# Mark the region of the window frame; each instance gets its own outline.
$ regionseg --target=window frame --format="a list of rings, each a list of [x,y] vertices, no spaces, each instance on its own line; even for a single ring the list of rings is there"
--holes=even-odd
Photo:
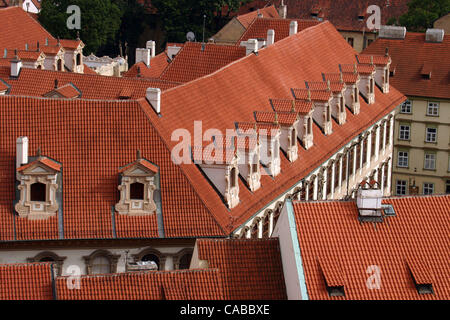
[[[396,195],[401,195],[399,196],[407,195],[407,193],[408,181],[406,180],[396,180]],[[399,191],[399,187],[404,187],[404,194],[397,192]],[[404,186],[401,186],[400,183],[404,183]]]
[[[399,150],[397,153],[397,167],[402,168],[409,168],[409,151],[403,150]],[[403,162],[406,157],[406,165],[401,165],[401,163],[400,159],[403,159]],[[401,156],[400,153],[402,153],[406,154],[406,156],[404,155]]]
[[[428,101],[427,105],[426,116],[439,117],[439,112],[440,104],[439,102],[429,101]],[[432,113],[430,113],[430,106],[432,106],[431,110],[432,109],[436,111],[436,114]]]
[[[438,128],[433,126],[427,126],[425,132],[425,142],[428,143],[437,143]],[[429,135],[432,136],[433,136],[433,134],[428,132],[429,129],[431,129],[435,130],[434,136],[434,140],[430,140],[428,139]]]
[[[411,139],[411,124],[399,124],[399,132],[398,139],[404,141],[410,141]],[[408,128],[407,133],[408,131],[408,137],[406,138],[402,138],[402,132],[405,132],[405,130],[402,131],[402,127]]]
[[[436,153],[429,152],[425,152],[424,157],[424,170],[432,170],[432,171],[436,170]],[[427,168],[427,163],[433,163],[433,167]],[[427,159],[427,156],[431,156],[435,157],[431,160],[432,159]]]
[[[424,182],[422,187],[423,189],[423,195],[430,195],[434,194],[434,183]],[[425,193],[426,188],[431,188],[431,193]]]
[[[407,99],[407,100],[402,103],[400,109],[400,113],[403,114],[412,114],[412,101]],[[405,111],[404,108],[407,107],[409,108],[409,111]]]

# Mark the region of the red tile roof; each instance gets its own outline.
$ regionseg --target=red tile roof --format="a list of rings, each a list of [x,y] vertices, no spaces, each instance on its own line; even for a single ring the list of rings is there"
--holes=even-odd
[[[285,38],[289,36],[290,22],[296,19],[288,19],[260,18],[256,18],[253,22],[244,33],[238,41],[237,44],[238,46],[242,41],[246,41],[249,39],[267,39],[267,31],[272,28],[275,32],[275,42]],[[298,32],[315,25],[319,24],[321,22],[314,20],[296,20],[298,24]]]
[[[333,81],[340,82],[342,78],[342,81],[346,84],[350,84],[350,85],[354,84],[358,81],[360,77],[358,73],[354,73],[354,71],[350,72],[352,73],[341,73],[343,72],[335,73],[327,73],[323,74],[323,79]]]
[[[8,82],[11,86],[11,95],[43,96],[45,94],[54,89],[55,78],[57,79],[59,86],[63,86],[69,83],[71,83],[81,91],[82,97],[86,99],[100,99],[109,100],[120,99],[123,88],[128,88],[133,92],[130,98],[135,99],[145,97],[146,89],[150,87],[157,88],[164,90],[174,87],[179,84],[159,79],[142,79],[113,77],[97,75],[90,75],[67,72],[58,72],[54,71],[24,68],[21,69],[20,76],[16,79],[9,79],[10,68],[6,67],[0,67],[0,78]]]
[[[0,34],[0,50],[2,53],[5,48],[12,49],[25,49],[25,44],[34,45],[38,42],[42,45],[46,43],[46,39],[55,41],[57,40],[34,19],[20,7],[8,7],[10,8],[0,9],[0,20],[2,24],[2,31]]]
[[[54,272],[50,263],[31,263],[29,264],[20,264],[0,265],[0,300],[49,300],[53,299],[52,281],[53,277],[52,272]]]
[[[302,100],[280,99],[270,99],[270,102],[274,110],[274,111],[281,112],[279,111],[286,112],[290,112],[294,110],[298,113],[301,114],[305,114],[309,113],[314,106],[312,102],[310,101]]]
[[[360,74],[367,75],[369,75],[375,72],[375,67],[374,65],[360,64],[344,64],[342,65],[341,66],[341,71],[344,73],[355,73],[355,71]]]
[[[0,92],[5,91],[9,89],[9,85],[8,87],[7,83],[0,79]]]
[[[407,4],[410,0],[389,0],[389,3],[385,0],[357,1],[351,0],[304,0],[300,1],[294,0],[283,0],[287,7],[287,18],[304,19],[312,19],[312,13],[316,13],[320,17],[331,22],[338,30],[361,31],[368,31],[366,22],[370,15],[366,13],[368,6],[373,5],[378,5],[381,9],[381,25],[387,24],[387,21],[393,17],[397,18],[408,11]],[[276,0],[274,5],[278,6],[282,1]],[[359,16],[363,15],[363,21],[360,21]]]
[[[228,300],[281,300],[287,298],[279,245],[278,239],[253,240],[248,239],[238,240],[214,240],[199,239],[197,242],[199,259],[208,261],[209,268],[218,268],[223,282],[224,297]]]
[[[97,75],[97,72],[96,72],[85,64],[84,65],[83,72],[84,74],[88,74]]]
[[[139,72],[141,77],[150,78],[159,78],[162,72],[166,69],[169,64],[167,53],[163,52],[150,59],[150,68],[144,62],[140,62],[132,66],[127,72],[122,75],[125,77],[137,77]]]
[[[175,88],[164,91],[161,95],[161,117],[152,112],[150,116],[161,128],[161,133],[170,149],[178,143],[171,141],[172,128],[186,128],[193,137],[193,121],[202,120],[202,128],[213,128],[223,131],[236,128],[236,124],[247,123],[249,129],[254,127],[253,111],[273,111],[268,99],[275,98],[292,98],[291,88],[304,86],[304,81],[322,81],[322,73],[338,72],[340,64],[351,64],[356,62],[356,53],[330,23],[326,22],[302,31],[294,36],[286,38],[266,48],[260,50],[258,55],[249,55],[211,75],[200,78]],[[206,205],[215,215],[222,226],[229,226],[230,230],[239,226],[266,205],[270,201],[281,195],[326,160],[358,134],[389,113],[406,98],[393,87],[387,95],[375,88],[376,102],[369,107],[365,102],[361,100],[361,113],[357,115],[347,112],[347,123],[333,126],[333,134],[326,136],[322,134],[318,126],[313,126],[314,146],[307,150],[299,146],[299,161],[291,162],[285,157],[281,156],[281,173],[274,179],[267,177],[261,178],[262,187],[253,193],[240,180],[240,203],[230,211],[224,205],[220,195],[214,190],[198,168],[192,165],[181,165],[184,171],[191,181],[195,181],[194,187],[202,197]],[[232,217],[233,223],[229,225]]]
[[[143,159],[139,159],[125,166],[119,170],[119,173],[121,173],[125,171],[129,168],[133,166],[138,164],[143,166],[148,169],[154,173],[156,173],[159,171],[157,166],[156,166],[147,160]]]
[[[315,90],[322,91],[330,90],[334,93],[338,93],[342,92],[345,86],[345,82],[331,81],[329,83],[324,81],[307,81],[307,85],[311,90]]]
[[[245,47],[220,45],[208,43],[203,45],[198,42],[187,42],[173,60],[167,67],[161,75],[161,79],[177,82],[188,82],[206,75],[210,74],[231,63],[247,55]]]
[[[41,163],[50,168],[54,170],[59,172],[61,168],[61,164],[60,164],[53,160],[46,157],[41,157],[43,158],[38,158],[38,159],[34,161],[17,168],[17,171],[20,172],[34,165],[34,164]]]
[[[72,83],[68,83],[64,85],[59,87],[44,95],[45,96],[56,93],[57,94],[62,98],[67,98],[69,99],[76,98],[80,97],[81,93]]]
[[[383,199],[383,203],[392,205],[395,211],[395,216],[384,217],[384,221],[375,225],[371,223],[360,223],[358,219],[358,210],[354,201],[342,202],[335,201],[325,202],[294,202],[293,204],[308,295],[309,299],[330,299],[326,289],[323,273],[329,285],[344,285],[345,299],[393,299],[398,300],[417,299],[431,299],[448,300],[450,296],[450,267],[448,263],[449,231],[450,195],[444,196],[427,196],[392,198]],[[373,271],[366,272],[372,265],[380,267],[380,289],[369,290],[366,284]],[[432,284],[434,294],[418,294],[414,284],[413,277],[418,284]]]
[[[287,126],[291,126],[298,120],[297,113],[298,112],[274,112],[260,111],[256,111],[255,114],[255,120],[258,122],[267,123],[278,124]]]
[[[266,7],[241,15],[237,16],[236,19],[242,24],[245,29],[247,29],[251,24],[258,16],[258,14],[260,14],[262,19],[263,18],[280,18],[280,17],[276,8],[272,5],[267,7]]]
[[[215,215],[207,209],[181,168],[172,162],[171,153],[167,146],[161,139],[158,131],[147,116],[154,111],[144,99],[137,101],[113,101],[77,99],[70,100],[0,96],[0,120],[9,122],[8,129],[0,134],[0,144],[6,149],[0,160],[0,240],[20,240],[59,239],[62,233],[66,239],[159,238],[157,216],[131,217],[112,213],[112,207],[119,201],[118,180],[120,168],[136,159],[136,151],[141,149],[142,157],[159,166],[162,206],[161,208],[165,237],[222,236],[224,232],[215,219]],[[36,154],[37,148],[41,148],[43,154],[58,161],[63,167],[62,179],[64,191],[63,195],[62,222],[57,215],[46,220],[36,221],[16,217],[12,205],[16,197],[15,188],[15,169],[14,164],[16,139],[20,136],[27,136],[30,142],[29,155]]]
[[[80,289],[70,289],[67,285],[68,277],[59,277],[56,282],[57,299],[60,300],[223,300],[224,296],[220,274],[216,268],[210,270],[186,270],[163,272],[139,272],[123,273],[104,275],[82,276],[80,280]]]
[[[431,97],[449,99],[450,95],[449,84],[450,86],[450,35],[445,35],[442,43],[431,43],[425,41],[425,34],[407,32],[404,40],[396,40],[380,38],[373,42],[367,49],[362,52],[365,54],[384,54],[386,48],[389,48],[389,54],[392,60],[392,64],[395,69],[395,75],[390,78],[390,83],[408,96]],[[422,73],[429,74],[431,71],[431,79],[423,78]]]
[[[303,100],[316,102],[328,102],[332,97],[332,92],[327,90],[318,90],[302,89],[292,88],[292,93],[295,99],[299,100]]]

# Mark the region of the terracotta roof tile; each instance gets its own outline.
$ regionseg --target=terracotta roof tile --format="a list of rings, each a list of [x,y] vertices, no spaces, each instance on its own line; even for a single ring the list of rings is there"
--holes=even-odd
[[[291,126],[298,120],[297,113],[298,112],[274,112],[260,111],[256,111],[255,114],[255,119],[257,122],[278,124],[286,126]]]
[[[407,32],[404,40],[396,40],[379,38],[362,52],[365,54],[384,54],[386,48],[389,48],[389,54],[392,60],[391,70],[395,69],[395,75],[390,78],[390,83],[408,96],[431,97],[449,99],[450,95],[449,85],[450,83],[450,35],[445,35],[442,43],[431,43],[425,41],[425,34]],[[431,79],[425,78],[421,74],[428,74],[432,72]]]
[[[354,84],[358,81],[360,77],[358,73],[354,73],[353,71],[350,73],[327,73],[323,74],[323,75],[324,80],[329,80],[335,82],[340,82],[342,77],[342,81],[346,84]]]
[[[76,98],[80,97],[82,93],[71,83],[68,83],[53,90],[52,92],[56,93],[62,97],[63,98],[67,98],[69,99]]]
[[[290,112],[294,109],[297,113],[302,114],[308,114],[313,108],[314,107],[313,102],[304,100],[300,100],[280,99],[270,99],[270,102],[274,110],[278,112]]]
[[[335,81],[330,81],[329,83],[324,81],[321,82],[317,81],[307,81],[306,83],[308,87],[312,90],[321,91],[325,91],[330,90],[334,93],[341,93],[345,88],[345,82]]]
[[[59,277],[56,281],[57,300],[223,300],[224,296],[220,275],[217,269],[210,270],[185,270],[161,272],[160,271],[121,273],[104,275],[82,276],[80,280],[80,289],[74,289],[70,290],[67,285],[67,277]]]
[[[167,67],[161,75],[161,79],[177,82],[188,82],[201,77],[212,73],[236,60],[240,59],[246,55],[246,51],[245,47],[220,45],[209,43],[204,44],[197,42],[187,42],[173,60]]]
[[[385,66],[391,62],[389,55],[373,55],[359,54],[361,55],[357,55],[358,62],[362,64],[372,64],[372,63],[376,65]]]
[[[167,53],[163,52],[150,59],[150,68],[144,62],[140,62],[133,65],[127,72],[122,75],[125,77],[137,77],[139,73],[141,77],[150,78],[159,78],[164,70],[166,69],[169,64]]]
[[[254,240],[247,239],[243,240],[213,240],[199,239],[197,241],[199,260],[208,260],[209,268],[218,268],[223,282],[224,296],[226,300],[280,300],[287,299],[278,239]]]
[[[393,205],[395,216],[384,217],[384,221],[380,223],[361,223],[358,219],[358,210],[354,201],[341,202],[337,201],[319,202],[293,202],[297,230],[306,281],[307,293],[310,299],[330,299],[323,278],[317,259],[325,264],[327,282],[344,286],[345,299],[367,300],[372,299],[405,300],[434,299],[445,300],[450,298],[450,268],[448,263],[449,231],[450,196],[425,196],[390,198],[383,199],[383,203]],[[366,284],[373,271],[370,266],[378,266],[380,273],[380,289],[371,291]],[[414,284],[414,280],[419,284],[432,284],[434,294],[419,294]],[[340,264],[340,268],[333,264]]]
[[[299,100],[303,100],[317,102],[328,102],[332,97],[332,92],[327,90],[316,90],[302,89],[292,88],[292,93],[295,99]]]
[[[249,39],[267,39],[267,31],[272,28],[275,32],[275,41],[281,40],[289,36],[290,22],[296,19],[256,18],[253,22],[244,33],[241,37],[237,43],[238,46],[242,41],[246,41]],[[315,25],[319,24],[321,22],[314,20],[296,20],[298,24],[298,32]]]
[[[360,74],[367,75],[371,74],[375,72],[375,67],[374,65],[360,64],[344,64],[340,66],[343,73],[355,73],[355,69],[356,67],[356,72]]]
[[[366,13],[368,6],[373,5],[379,6],[381,10],[381,24],[386,25],[388,20],[393,17],[397,18],[408,11],[407,4],[410,0],[390,0],[389,3],[385,0],[358,1],[350,0],[304,0],[300,1],[294,0],[283,0],[287,7],[287,17],[299,19],[311,19],[313,13],[325,20],[329,20],[338,30],[357,31],[363,31],[368,32],[366,23],[370,15]],[[273,2],[278,6],[282,2],[279,0]],[[362,21],[358,16],[362,16]]]
[[[59,172],[61,169],[61,164],[53,160],[46,157],[41,157],[43,158],[39,158],[36,160],[20,167],[18,168],[17,169],[18,172],[21,172],[26,169],[38,163],[41,163],[50,168],[54,170]]]
[[[280,18],[277,9],[272,5],[244,14],[240,15],[239,14],[236,18],[242,25],[246,30],[251,24],[258,16],[259,13],[261,18]]]
[[[9,264],[0,265],[0,300],[52,300],[53,298],[52,281],[53,277],[52,273],[53,271],[50,263],[31,263],[29,264]]]

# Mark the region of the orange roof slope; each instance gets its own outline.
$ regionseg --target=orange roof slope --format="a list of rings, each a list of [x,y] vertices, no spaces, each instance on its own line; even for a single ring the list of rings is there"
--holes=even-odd
[[[193,122],[201,120],[203,128],[215,128],[225,134],[226,129],[236,129],[236,123],[254,123],[253,111],[273,111],[269,99],[292,99],[291,88],[304,87],[306,81],[322,81],[322,73],[339,72],[339,64],[350,64],[356,62],[355,51],[328,21],[307,29],[291,37],[286,38],[266,48],[261,49],[258,55],[249,55],[212,74],[161,93],[161,118],[151,111],[150,117],[160,127],[162,136],[171,149],[178,143],[171,141],[171,135],[174,128],[186,128],[193,137]],[[281,154],[281,173],[274,179],[265,175],[261,179],[262,188],[252,193],[243,182],[239,180],[239,192],[240,204],[228,211],[219,195],[211,186],[197,167],[193,165],[180,165],[209,209],[214,212],[220,224],[229,227],[230,231],[245,222],[268,203],[281,195],[325,161],[361,132],[390,112],[404,100],[403,95],[392,87],[388,94],[383,94],[377,87],[375,90],[376,102],[369,106],[361,98],[361,112],[357,116],[348,111],[345,125],[333,125],[333,133],[325,137],[317,125],[313,125],[314,146],[307,150],[299,146],[298,161],[291,162]]]
[[[395,65],[395,75],[390,78],[390,83],[400,90],[406,95],[410,96],[427,97],[450,99],[450,35],[445,35],[442,43],[435,43],[425,42],[425,34],[407,32],[404,40],[397,40],[379,38],[366,49],[362,52],[365,54],[384,54],[386,48],[389,48],[389,53],[393,65]],[[428,79],[422,76],[423,73],[427,74],[431,72],[431,78]]]
[[[67,284],[67,277],[61,277],[57,279],[56,284],[57,300],[223,300],[223,291],[219,272],[215,269],[211,270],[187,270],[164,272],[139,272],[112,274],[106,275],[82,276],[80,280],[80,289],[69,290]]]
[[[157,165],[159,169],[165,237],[222,236],[224,233],[211,214],[206,208],[181,169],[172,162],[170,150],[160,137],[155,127],[147,118],[151,108],[145,100],[135,101],[110,101],[77,99],[71,100],[0,96],[0,122],[8,122],[8,129],[1,132],[0,143],[5,149],[0,160],[0,241],[51,239],[73,239],[153,238],[159,237],[157,219],[156,215],[137,217],[123,216],[112,212],[112,208],[119,200],[118,181],[120,168],[136,160],[136,151],[140,150],[144,158]],[[27,136],[29,140],[29,155],[35,155],[38,148],[42,149],[42,154],[59,162],[62,166],[63,200],[63,222],[58,215],[45,220],[32,221],[17,217],[14,211],[16,171],[14,166],[16,138],[20,136]]]
[[[266,7],[250,12],[249,13],[237,16],[236,18],[242,25],[246,30],[251,24],[258,16],[258,14],[261,15],[261,18],[280,18],[277,9],[272,5],[267,7]]]
[[[159,78],[162,72],[166,69],[169,64],[167,53],[163,52],[150,59],[150,68],[144,62],[140,62],[133,65],[127,72],[122,75],[125,77],[137,77],[139,72],[141,77],[150,78]]]
[[[256,18],[253,22],[241,37],[237,43],[238,46],[241,41],[246,41],[249,39],[267,39],[267,31],[272,28],[275,32],[275,42],[285,38],[289,36],[289,32],[291,19],[286,19],[260,18]],[[296,20],[298,24],[298,32],[315,25],[319,24],[321,22],[314,20]]]
[[[215,268],[219,269],[223,283],[224,295],[226,300],[278,300],[287,299],[278,239],[252,240],[248,239],[236,240],[211,240],[199,239],[197,242],[199,259],[208,261],[210,268]]]
[[[53,270],[51,264],[47,263],[34,263],[32,264],[22,264],[0,265],[0,300],[49,300],[53,299],[53,292],[52,288],[53,276],[52,274]]]
[[[54,89],[55,79],[60,87],[70,83],[81,91],[81,97],[87,99],[95,99],[112,100],[121,98],[121,93],[124,88],[129,89],[131,93],[129,98],[134,99],[145,97],[146,89],[150,87],[165,90],[179,84],[159,79],[143,79],[115,77],[67,72],[22,68],[18,79],[9,79],[10,67],[0,67],[0,78],[8,82],[11,86],[10,95],[42,96]]]
[[[38,42],[42,45],[46,43],[46,39],[55,41],[57,40],[34,19],[20,7],[8,7],[10,8],[0,9],[0,19],[2,26],[2,30],[0,33],[0,51],[3,53],[4,48],[23,50],[25,49],[25,44],[34,45]]]
[[[246,51],[245,47],[233,46],[228,46],[213,44],[202,44],[198,42],[187,42],[161,75],[161,79],[176,82],[188,82],[201,77],[212,73],[217,70],[246,55]]]
[[[319,18],[330,21],[338,30],[368,31],[366,22],[370,15],[366,13],[368,6],[373,5],[379,6],[381,10],[381,24],[385,25],[389,19],[393,17],[397,18],[408,11],[407,4],[410,0],[376,0],[366,1],[344,0],[283,0],[287,7],[287,18],[306,19],[311,19],[313,12]],[[275,3],[278,6],[282,1],[276,0]],[[362,15],[362,21],[360,18]]]
[[[359,223],[356,202],[293,202],[297,230],[306,281],[307,293],[310,299],[330,299],[326,289],[322,269],[322,261],[332,266],[332,271],[337,271],[336,263],[341,265],[341,273],[331,283],[344,286],[345,299],[393,299],[397,300],[418,299],[450,299],[450,268],[449,264],[450,196],[428,196],[393,198],[385,198],[382,203],[393,205],[396,216],[385,217],[383,223]],[[370,266],[378,266],[380,271],[380,289],[368,289],[366,284],[373,271],[366,273]],[[431,283],[435,294],[418,294],[414,283],[413,276],[417,284]]]

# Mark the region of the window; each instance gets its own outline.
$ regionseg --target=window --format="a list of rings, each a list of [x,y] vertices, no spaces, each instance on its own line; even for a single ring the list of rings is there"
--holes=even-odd
[[[311,117],[308,117],[307,124],[307,134],[311,134],[312,132],[312,121]]]
[[[155,262],[158,267],[158,271],[160,268],[160,261],[158,257],[156,255],[152,254],[146,254],[148,255],[144,255],[141,259],[142,262],[146,262],[151,261]]]
[[[410,140],[410,125],[400,125],[399,132],[399,140]]]
[[[426,142],[436,142],[437,140],[437,128],[427,127],[426,130]]]
[[[450,194],[450,180],[446,180],[446,189],[445,193],[448,194]]]
[[[439,114],[439,103],[435,102],[430,102],[428,103],[427,114],[429,116],[438,116]]]
[[[60,59],[58,59],[57,64],[57,71],[63,71],[62,60]]]
[[[259,163],[258,159],[258,155],[255,153],[253,157],[252,168],[252,173],[257,173],[258,171],[258,161]]]
[[[133,200],[144,200],[144,184],[136,182],[137,183],[132,183],[130,186],[130,199]]]
[[[426,195],[430,195],[434,193],[434,184],[432,183],[424,183],[423,186],[423,194]]]
[[[186,253],[180,258],[179,263],[179,269],[189,269],[192,256],[192,254],[190,253]]]
[[[79,52],[76,57],[76,65],[79,66],[81,65],[81,55]]]
[[[40,202],[45,202],[46,200],[46,185],[38,182],[31,185],[30,199],[31,201]]]
[[[235,188],[237,185],[237,170],[234,166],[231,170],[230,174],[231,182],[231,188]]]
[[[436,169],[435,165],[436,159],[435,160],[436,155],[433,153],[427,153],[425,154],[424,169],[429,170],[434,170]]]
[[[397,166],[400,167],[407,168],[408,166],[408,156],[409,156],[407,151],[399,151],[398,154],[398,159]]]
[[[295,128],[294,127],[291,131],[291,146],[295,146],[296,145],[296,141],[297,135]]]
[[[348,39],[347,37],[347,42],[348,40],[349,45],[353,47],[354,45],[354,38],[350,37]]]
[[[401,106],[400,111],[400,113],[409,114],[413,113],[412,112],[412,104],[410,100],[406,100]]]
[[[91,270],[91,274],[107,274],[111,273],[111,265],[109,259],[105,256],[96,256],[92,261]]]
[[[370,82],[369,91],[370,89],[369,93],[372,94],[374,93],[374,79],[372,78],[370,78]]]
[[[397,180],[396,187],[396,194],[399,195],[406,195],[407,183],[407,181],[405,180]]]

